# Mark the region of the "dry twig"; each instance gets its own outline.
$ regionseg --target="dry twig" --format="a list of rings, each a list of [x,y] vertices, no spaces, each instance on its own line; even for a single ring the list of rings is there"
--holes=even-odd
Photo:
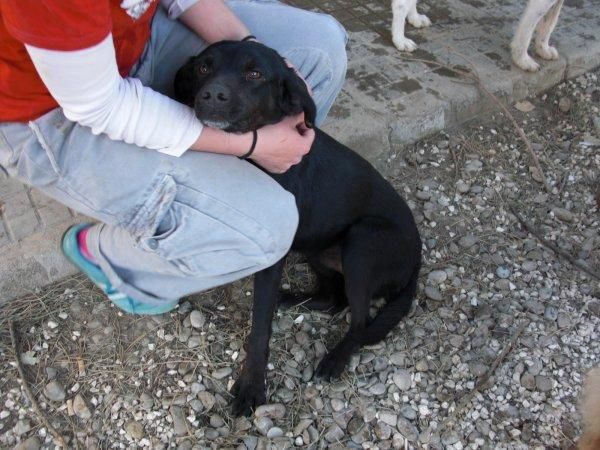
[[[506,357],[515,344],[518,339],[527,326],[527,322],[523,320],[513,335],[504,347],[502,351],[494,361],[485,374],[480,377],[475,386],[471,391],[463,396],[456,402],[456,406],[454,410],[443,422],[442,427],[443,428],[451,422],[453,422],[462,411],[471,401],[476,394],[476,393],[485,388],[493,374],[499,365]]]
[[[63,437],[51,424],[43,413],[39,405],[28,384],[21,361],[14,321],[10,321],[9,324],[10,333],[17,369],[22,383],[23,389],[31,404],[32,408],[39,420],[53,436],[57,444],[62,448],[67,449],[66,443]]]
[[[600,275],[592,270],[591,268],[577,260],[571,255],[543,237],[539,230],[525,220],[512,206],[507,204],[510,211],[517,219],[524,229],[538,239],[543,245],[551,250],[558,255],[564,258],[574,266],[599,281],[600,281]]]

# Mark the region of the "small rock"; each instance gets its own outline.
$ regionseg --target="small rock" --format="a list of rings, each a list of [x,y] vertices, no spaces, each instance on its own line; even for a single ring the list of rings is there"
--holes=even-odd
[[[92,414],[84,398],[78,393],[73,400],[73,409],[76,415],[83,420],[87,420],[91,418]]]
[[[402,391],[406,391],[410,389],[412,382],[410,373],[404,369],[400,369],[395,372],[392,377],[394,384]]]
[[[36,436],[31,436],[26,440],[20,443],[16,446],[15,445],[14,450],[38,450],[41,448],[41,444],[39,440]]]
[[[279,403],[272,404],[267,404],[259,406],[255,411],[255,417],[267,417],[273,419],[280,419],[284,417],[286,412],[286,409],[284,405]]]
[[[458,180],[455,185],[458,192],[462,194],[469,192],[471,186],[470,185],[470,184],[462,180]]]
[[[396,427],[397,422],[398,418],[397,415],[390,412],[380,412],[379,417],[380,420],[385,423],[391,426],[392,427]]]
[[[204,314],[197,310],[193,310],[189,316],[191,325],[194,328],[202,328],[206,322],[206,318]]]
[[[13,429],[14,433],[18,436],[20,436],[27,433],[31,430],[31,426],[28,420],[18,420]]]
[[[344,407],[344,401],[334,398],[335,399],[331,399],[331,406],[333,410],[333,411],[337,412],[341,411]]]
[[[441,442],[445,445],[452,445],[459,441],[460,437],[457,432],[453,431],[454,430],[450,430],[443,433],[442,432],[441,438]]]
[[[539,375],[535,377],[535,387],[542,392],[547,392],[551,390],[553,386],[553,380],[548,377]]]
[[[476,236],[472,235],[468,235],[461,237],[459,240],[459,245],[464,248],[469,248],[476,244],[478,242],[478,238]]]
[[[273,421],[269,418],[265,416],[261,416],[263,417],[257,417],[253,422],[258,431],[262,434],[266,436],[268,432],[273,426]]]
[[[413,420],[416,419],[416,412],[412,407],[408,405],[405,405],[400,408],[400,414],[405,418],[409,420]]]
[[[182,408],[178,406],[170,406],[170,412],[173,424],[174,433],[178,436],[184,436],[188,434],[187,422]]]
[[[154,406],[154,400],[152,396],[146,392],[143,392],[140,396],[140,403],[142,407],[146,410],[151,410]]]
[[[344,436],[344,432],[338,425],[334,424],[327,429],[324,436],[327,441],[331,443],[338,441],[340,441]]]
[[[556,218],[557,218],[562,221],[567,222],[572,222],[574,218],[573,214],[572,212],[568,210],[563,208],[556,207],[552,209],[552,210]]]
[[[377,383],[375,384],[369,388],[369,392],[370,392],[375,395],[383,395],[387,390],[387,388],[385,384],[381,383]]]
[[[429,273],[427,278],[428,282],[432,283],[433,284],[441,284],[448,279],[447,274],[444,270],[434,270]]]
[[[402,417],[399,417],[397,423],[396,427],[401,434],[410,441],[415,442],[419,434],[417,429],[415,425],[408,420]]]
[[[207,411],[211,410],[214,405],[216,401],[216,400],[215,396],[211,393],[207,391],[203,391],[198,394],[199,401],[200,400],[201,401],[206,411]]]
[[[440,291],[437,287],[429,285],[428,284],[425,288],[425,295],[430,299],[435,301],[439,301],[443,300],[443,297]]]
[[[469,160],[465,165],[464,169],[468,172],[473,172],[480,171],[482,168],[483,164],[481,161],[477,159],[472,159],[474,160]]]
[[[426,359],[422,359],[418,361],[417,362],[415,365],[416,370],[420,372],[424,372],[428,371],[429,368],[428,363]]]
[[[133,439],[138,440],[143,438],[144,436],[144,430],[142,425],[138,422],[134,420],[131,420],[125,424],[124,428],[127,434]]]
[[[559,109],[564,113],[565,113],[569,112],[572,106],[572,102],[569,98],[565,97],[561,97],[559,100],[558,105]]]
[[[232,372],[232,371],[231,367],[225,367],[216,370],[212,372],[212,376],[216,379],[222,379],[228,377]]]
[[[514,106],[519,111],[527,113],[532,111],[536,108],[535,107],[530,101],[524,100],[525,101],[516,102]]]
[[[212,416],[211,414],[209,421],[210,425],[214,428],[219,428],[223,426],[225,424],[223,420],[220,415],[214,414]]]
[[[283,436],[284,433],[282,429],[278,427],[273,427],[268,430],[266,435],[268,439],[269,438],[274,438]]]
[[[570,318],[567,314],[563,313],[559,313],[557,317],[557,323],[559,328],[562,329],[567,328],[571,326],[571,322]]]
[[[406,357],[405,353],[397,352],[390,355],[390,361],[393,365],[400,366],[404,366],[406,363]]]
[[[504,266],[498,266],[496,270],[496,275],[501,279],[506,279],[510,277],[511,273],[510,269]]]
[[[558,315],[558,310],[554,307],[549,305],[545,308],[544,315],[545,318],[551,321],[555,321],[557,319]]]
[[[531,390],[535,389],[536,383],[534,376],[527,372],[521,376],[520,383],[523,387],[529,390]]]
[[[54,381],[49,382],[44,389],[44,395],[50,400],[56,402],[61,402],[66,398],[66,393],[62,385],[58,381],[52,380]]]

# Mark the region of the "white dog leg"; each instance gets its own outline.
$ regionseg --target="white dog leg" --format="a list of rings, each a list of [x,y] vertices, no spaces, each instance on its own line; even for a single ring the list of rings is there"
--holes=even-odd
[[[393,15],[392,28],[392,36],[394,45],[401,51],[405,51],[410,52],[414,51],[417,47],[416,43],[410,39],[406,38],[404,34],[405,22],[412,5],[416,5],[416,0],[392,0],[392,11]]]
[[[553,60],[558,59],[559,55],[557,49],[554,47],[549,45],[549,38],[557,22],[559,14],[563,4],[563,0],[558,0],[551,8],[548,12],[540,21],[537,26],[535,44],[536,53],[542,58],[548,60]]]
[[[411,3],[411,7],[409,10],[407,18],[408,22],[412,25],[417,28],[427,27],[431,25],[431,21],[426,15],[418,14],[416,6],[417,0],[415,0]]]
[[[531,71],[535,71],[539,70],[539,65],[529,56],[527,51],[535,28],[540,19],[544,16],[557,0],[530,0],[522,16],[514,37],[511,43],[511,49],[513,62],[519,67],[524,70]]]

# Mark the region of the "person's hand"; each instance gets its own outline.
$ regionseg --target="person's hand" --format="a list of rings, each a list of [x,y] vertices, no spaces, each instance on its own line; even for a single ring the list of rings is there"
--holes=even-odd
[[[258,137],[256,147],[250,158],[263,168],[272,173],[284,173],[292,166],[299,163],[304,155],[309,152],[315,137],[315,130],[307,128],[304,122],[304,112],[294,116],[289,116],[277,123],[263,127],[258,130]]]

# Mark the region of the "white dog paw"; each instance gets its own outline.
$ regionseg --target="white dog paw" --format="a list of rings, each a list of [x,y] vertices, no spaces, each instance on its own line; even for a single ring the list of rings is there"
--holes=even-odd
[[[418,14],[412,17],[409,16],[407,19],[409,23],[413,26],[417,28],[427,27],[431,25],[431,21],[430,20],[426,15]]]
[[[397,49],[401,51],[409,52],[413,52],[417,47],[416,43],[410,39],[403,37],[397,38],[399,37],[394,37],[393,42]]]
[[[556,60],[559,58],[559,54],[556,48],[552,46],[545,44],[536,44],[535,49],[536,47],[536,53],[542,58],[546,60]]]
[[[513,56],[513,61],[515,65],[522,69],[526,71],[534,72],[539,70],[540,68],[539,64],[534,61],[527,53],[522,56],[518,57]]]

